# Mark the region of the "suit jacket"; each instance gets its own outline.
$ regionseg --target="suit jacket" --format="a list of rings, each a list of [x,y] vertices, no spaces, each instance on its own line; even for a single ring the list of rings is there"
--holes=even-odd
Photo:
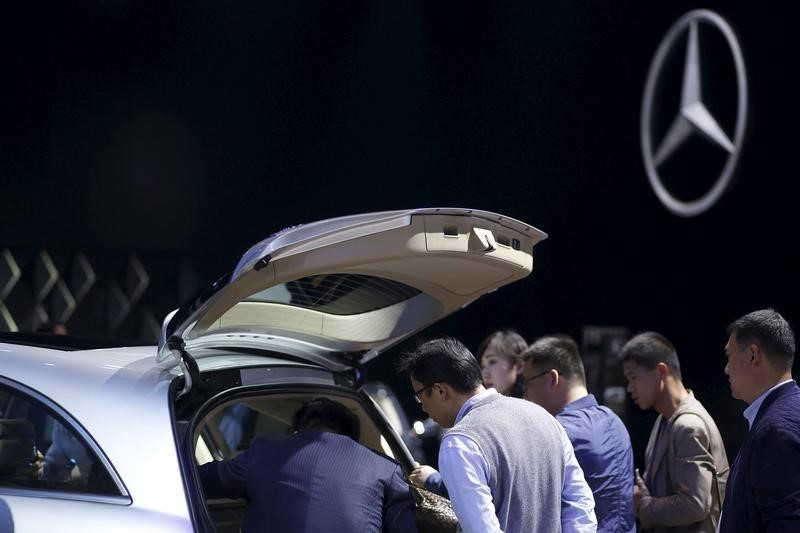
[[[270,531],[279,532],[350,532],[367,533],[416,531],[413,501],[399,464],[342,435],[308,430],[280,440],[257,439],[248,450],[230,460],[208,463],[200,467],[200,475],[207,497],[244,497],[249,499],[242,526],[242,532]]]
[[[642,498],[639,509],[639,519],[643,528],[652,528],[659,532],[703,532],[714,533],[721,508],[720,496],[724,493],[729,467],[722,439],[715,422],[690,390],[688,395],[680,404],[668,421],[659,416],[652,430],[646,450],[646,460],[644,480],[651,494]]]
[[[800,532],[800,389],[794,381],[778,387],[765,398],[735,460],[727,488],[720,531],[724,533],[739,532]]]

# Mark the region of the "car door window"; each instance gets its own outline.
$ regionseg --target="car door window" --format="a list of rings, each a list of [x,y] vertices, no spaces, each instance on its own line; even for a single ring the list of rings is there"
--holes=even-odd
[[[122,494],[103,464],[74,427],[44,403],[22,392],[0,383],[0,487],[84,493],[115,496]]]

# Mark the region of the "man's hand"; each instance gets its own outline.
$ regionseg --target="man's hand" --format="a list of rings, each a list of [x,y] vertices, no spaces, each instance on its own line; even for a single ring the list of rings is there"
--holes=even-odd
[[[31,462],[31,467],[30,474],[33,479],[37,480],[42,479],[42,476],[44,464],[44,456],[38,448],[34,448],[33,454],[33,458]]]
[[[416,486],[421,488],[425,488],[425,482],[431,474],[437,472],[435,469],[427,465],[418,465],[408,476],[410,482]]]
[[[633,499],[633,503],[634,513],[636,517],[638,517],[640,504],[643,497],[649,497],[650,493],[648,488],[644,482],[639,472],[638,467],[635,471],[635,481]]]

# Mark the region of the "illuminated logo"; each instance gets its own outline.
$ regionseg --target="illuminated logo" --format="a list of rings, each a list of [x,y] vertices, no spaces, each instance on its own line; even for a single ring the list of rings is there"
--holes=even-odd
[[[694,10],[681,17],[669,30],[659,45],[649,69],[643,97],[640,128],[642,154],[649,182],[663,205],[677,216],[690,217],[703,213],[715,204],[730,185],[741,151],[744,138],[747,114],[747,82],[742,52],[732,29],[722,17],[708,10]],[[696,198],[688,201],[677,198],[665,185],[665,167],[683,166],[683,177],[697,178],[699,173],[709,173],[710,177],[717,176],[712,185]],[[709,100],[703,92],[704,78],[710,66],[729,59],[725,57],[715,57],[713,62],[706,61],[709,54],[719,51],[726,47],[732,59],[731,79],[735,78],[737,93],[733,94],[733,82],[724,87],[714,86]],[[718,98],[720,90],[729,92],[721,98],[730,100],[735,113],[731,136],[721,124],[720,118],[709,104]],[[699,27],[710,27],[723,45],[712,50],[700,50]],[[676,81],[680,81],[680,100],[676,111],[668,111],[669,102],[667,96],[671,73]],[[686,48],[681,81],[678,75],[667,67],[670,58],[679,52],[684,43]],[[721,162],[721,171],[709,170],[707,165],[699,165],[696,151],[698,147]],[[656,120],[666,119],[662,133],[655,138]],[[702,138],[701,145],[695,145],[695,151],[687,154],[686,145]]]

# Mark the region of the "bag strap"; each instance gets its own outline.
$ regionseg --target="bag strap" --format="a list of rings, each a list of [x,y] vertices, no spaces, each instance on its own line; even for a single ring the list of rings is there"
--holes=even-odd
[[[700,418],[704,426],[709,437],[708,449],[707,450],[712,459],[709,465],[704,464],[710,471],[712,475],[712,482],[714,493],[716,495],[720,510],[722,509],[722,498],[719,480],[719,473],[713,461],[714,457],[711,448],[711,432],[704,417],[699,413],[692,411],[685,411],[678,414],[672,421],[673,425],[676,420],[681,416],[686,414],[690,414]],[[717,525],[712,513],[708,513],[713,526],[716,531]]]

